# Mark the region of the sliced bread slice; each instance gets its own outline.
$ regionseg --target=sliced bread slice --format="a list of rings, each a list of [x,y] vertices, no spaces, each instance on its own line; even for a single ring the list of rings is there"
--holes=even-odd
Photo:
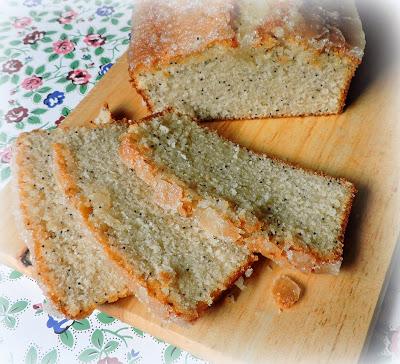
[[[181,215],[195,217],[204,228],[221,238],[226,238],[248,246],[253,251],[258,252],[280,263],[288,262],[300,270],[337,273],[341,265],[344,234],[355,190],[353,184],[343,179],[337,179],[318,172],[308,171],[276,159],[254,153],[223,139],[214,132],[200,126],[188,116],[172,112],[165,112],[131,126],[128,134],[123,137],[120,148],[121,157],[129,167],[134,169],[139,177],[151,187],[156,200],[163,208],[177,210]]]
[[[60,130],[52,132],[36,131],[20,135],[14,146],[14,161],[13,172],[17,201],[17,214],[20,221],[20,225],[25,232],[24,239],[29,247],[34,264],[35,276],[57,311],[72,319],[78,319],[89,315],[98,304],[114,301],[131,294],[124,276],[118,266],[108,259],[102,248],[91,238],[85,235],[72,210],[64,204],[64,197],[56,185],[53,173],[53,166],[51,145],[59,139]]]
[[[118,153],[121,135],[127,132],[127,127],[116,125],[105,125],[98,128],[81,128],[67,132],[63,141],[53,145],[56,178],[70,204],[80,215],[84,224],[104,247],[110,257],[122,267],[129,278],[137,296],[143,300],[152,302],[165,317],[193,320],[206,308],[245,271],[256,258],[246,248],[213,237],[199,228],[193,219],[183,218],[177,214],[165,211],[147,199],[151,194],[151,189],[136,176],[121,160]]]

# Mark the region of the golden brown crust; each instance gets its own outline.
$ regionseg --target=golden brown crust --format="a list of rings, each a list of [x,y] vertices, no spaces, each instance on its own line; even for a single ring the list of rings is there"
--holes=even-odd
[[[359,63],[353,62],[352,61],[350,68],[348,72],[348,76],[340,93],[339,102],[338,101],[339,106],[338,113],[342,113],[344,109],[346,102],[347,95],[350,87],[351,81],[354,76]]]
[[[351,59],[356,64],[360,63],[365,42],[360,21],[355,6],[349,2],[346,5],[336,1],[324,1],[314,0],[302,1],[289,0],[285,1],[277,1],[272,4],[266,14],[265,21],[256,28],[257,37],[256,44],[258,46],[273,43],[273,44],[285,42],[301,44],[305,49],[319,53],[327,52]]]
[[[134,268],[125,258],[122,254],[112,247],[112,237],[107,232],[107,226],[99,224],[90,213],[93,211],[93,206],[90,201],[82,192],[75,180],[73,171],[76,165],[72,154],[67,146],[60,144],[53,144],[55,171],[55,175],[59,185],[71,204],[78,212],[82,218],[85,225],[103,247],[109,258],[119,265],[124,271],[128,279],[133,281],[132,286],[139,285],[145,289],[149,298],[162,304],[171,317],[178,317],[188,321],[192,321],[199,317],[200,310],[189,310],[182,307],[174,300],[169,296],[165,295],[162,290],[166,283],[155,279],[147,279]],[[247,265],[256,258],[250,255],[246,264]],[[174,277],[168,276],[168,281]],[[244,269],[242,265],[240,271]],[[231,277],[228,278],[228,284]]]
[[[200,52],[215,42],[228,43],[232,45],[235,33],[231,26],[231,19],[233,7],[233,0],[214,0],[211,6],[207,6],[203,3],[184,0],[182,1],[142,0],[135,4],[132,20],[131,45],[128,53],[130,68],[138,72],[142,69],[151,68],[158,64],[164,64],[193,52]]]
[[[282,265],[291,265],[303,271],[329,272],[336,273],[342,259],[344,235],[354,196],[356,192],[355,186],[350,182],[342,178],[336,178],[329,176],[322,172],[304,168],[294,163],[287,162],[266,154],[256,153],[274,160],[276,162],[291,168],[296,168],[308,174],[316,175],[330,180],[334,180],[346,188],[348,192],[343,214],[341,218],[341,229],[337,239],[338,243],[336,249],[324,255],[319,251],[308,246],[300,239],[285,239],[267,235],[260,232],[268,229],[268,224],[259,219],[247,220],[243,217],[233,221],[228,215],[218,211],[201,227],[222,238],[227,238],[241,245],[245,244],[252,252],[259,253],[272,260]],[[129,167],[134,169],[139,177],[151,187],[155,192],[160,190],[160,181],[166,181],[166,187],[171,191],[179,191],[174,194],[175,199],[173,205],[162,201],[157,193],[157,204],[166,209],[174,209],[183,216],[193,215],[196,217],[196,208],[201,202],[206,200],[199,195],[195,189],[189,186],[172,174],[165,166],[161,167],[156,164],[152,156],[152,150],[148,147],[144,148],[139,145],[140,136],[133,133],[128,133],[121,138],[120,153],[121,158]],[[212,226],[216,225],[221,226],[223,221],[232,225],[233,229],[216,231]],[[147,122],[156,117],[159,117],[172,110],[170,109],[141,120],[135,123]],[[231,214],[235,214],[235,205],[227,200],[227,207]],[[254,227],[254,230],[244,228],[247,227]]]
[[[133,12],[131,42],[128,57],[131,71],[139,72],[172,62],[179,62],[182,58],[200,53],[214,44],[220,44],[229,47],[238,47],[245,34],[254,32],[250,43],[244,42],[248,46],[256,47],[290,41],[302,44],[308,49],[314,49],[321,53],[327,51],[353,58],[356,63],[361,59],[365,41],[358,15],[354,4],[344,4],[332,1],[275,1],[257,4],[245,3],[233,0],[218,0],[213,2],[184,0],[178,1],[142,0],[137,3]]]
[[[136,73],[132,71],[129,70],[130,80],[130,82],[133,87],[136,91],[142,98],[142,99],[145,103],[149,113],[153,113],[154,111],[154,105],[147,94],[145,90],[140,88],[136,79]]]

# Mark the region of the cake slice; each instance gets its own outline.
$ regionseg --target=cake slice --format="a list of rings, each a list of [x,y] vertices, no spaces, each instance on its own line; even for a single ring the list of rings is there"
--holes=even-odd
[[[203,0],[141,0],[136,3],[133,11],[131,41],[128,56],[130,77],[133,85],[143,97],[152,113],[159,112],[170,106],[180,112],[194,115],[203,120],[216,119],[242,119],[304,115],[323,115],[340,113],[343,109],[350,82],[363,56],[365,40],[360,19],[353,1],[317,0],[217,0],[212,2]]]
[[[338,273],[342,259],[344,234],[355,190],[353,184],[345,180],[306,170],[267,156],[251,152],[222,138],[212,131],[199,125],[188,116],[173,112],[164,112],[130,126],[129,133],[123,136],[120,147],[120,156],[129,167],[134,169],[137,175],[153,189],[154,200],[166,210],[174,210],[185,216],[196,219],[203,228],[223,239],[233,241],[280,263],[289,263],[299,270]]]
[[[121,136],[127,132],[127,127],[118,125],[105,125],[98,128],[82,128],[69,130],[62,139],[55,141],[53,146],[55,173],[58,183],[73,209],[80,215],[82,222],[104,248],[111,259],[117,263],[125,272],[140,299],[150,303],[166,318],[177,318],[190,321],[196,319],[222,292],[233,284],[247,269],[256,258],[245,246],[239,246],[212,236],[198,227],[196,221],[191,218],[184,218],[161,208],[149,199],[152,194],[151,189],[130,169],[120,159],[118,152]]]
[[[118,266],[108,259],[101,246],[91,238],[85,234],[72,209],[65,205],[63,195],[56,185],[53,173],[53,165],[51,145],[59,139],[60,130],[52,132],[38,131],[21,134],[15,142],[14,149],[13,181],[16,198],[16,212],[19,222],[19,229],[29,249],[31,258],[34,264],[35,276],[41,286],[57,311],[69,318],[76,319],[82,318],[90,314],[97,305],[113,301],[131,294],[122,271]]]

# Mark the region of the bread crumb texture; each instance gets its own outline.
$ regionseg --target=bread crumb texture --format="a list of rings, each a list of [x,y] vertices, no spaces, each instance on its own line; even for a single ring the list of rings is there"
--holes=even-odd
[[[67,173],[69,178],[76,184],[76,196],[87,202],[88,216],[85,224],[104,245],[111,258],[118,262],[130,279],[142,287],[141,296],[167,306],[170,314],[191,320],[197,317],[201,307],[208,307],[221,292],[231,285],[249,266],[255,258],[247,249],[217,238],[200,229],[194,219],[184,218],[176,214],[164,210],[150,200],[151,193],[150,188],[131,170],[120,159],[118,152],[121,135],[127,132],[127,126],[111,125],[98,128],[84,129],[71,129],[60,141],[69,152],[71,159]]]
[[[32,238],[31,250],[37,279],[58,311],[70,318],[78,318],[88,315],[97,304],[114,301],[119,298],[130,294],[127,283],[118,267],[107,259],[103,249],[91,238],[86,235],[73,211],[66,205],[61,191],[57,188],[53,174],[53,162],[51,145],[55,141],[64,138],[62,130],[55,132],[49,132],[39,131],[22,134],[17,140],[14,147],[16,170],[13,181],[16,185],[18,193],[18,210],[23,226]]]
[[[177,185],[197,196],[197,210],[210,207],[215,211],[222,211],[230,217],[235,214],[238,221],[243,217],[254,216],[262,222],[253,234],[237,229],[241,234],[258,247],[260,252],[271,258],[276,254],[279,259],[283,250],[287,258],[292,264],[305,270],[325,270],[324,264],[329,263],[328,271],[337,272],[340,266],[344,231],[355,190],[353,185],[347,181],[304,170],[276,159],[254,153],[223,139],[215,133],[199,125],[188,116],[169,112],[132,126],[127,137],[132,136],[138,151],[143,153],[152,168],[150,174],[157,170],[168,176],[172,173],[180,183]],[[193,216],[201,222],[203,218],[194,211]],[[141,177],[151,185],[147,174]],[[260,247],[259,242],[265,242],[265,247]]]

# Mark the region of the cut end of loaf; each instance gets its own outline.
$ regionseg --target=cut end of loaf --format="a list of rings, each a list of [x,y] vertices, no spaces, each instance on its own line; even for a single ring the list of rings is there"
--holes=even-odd
[[[325,115],[338,113],[342,111],[350,81],[355,71],[356,66],[350,58],[344,58],[334,53],[317,54],[295,44],[269,48],[264,47],[245,49],[216,46],[206,50],[200,55],[196,55],[150,70],[131,74],[137,87],[148,101],[153,112],[158,112],[170,106],[183,113],[194,115],[202,120],[225,119],[244,119],[309,115]]]

